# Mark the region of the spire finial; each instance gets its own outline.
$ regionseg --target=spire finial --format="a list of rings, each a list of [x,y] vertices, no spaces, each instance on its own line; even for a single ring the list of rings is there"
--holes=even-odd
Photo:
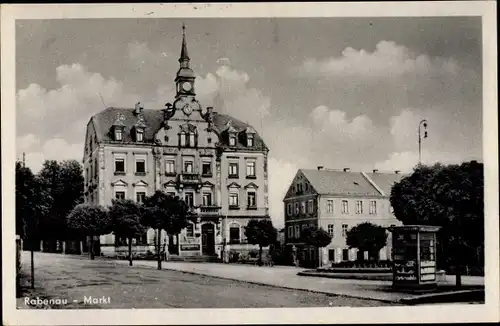
[[[179,61],[181,62],[184,61],[188,61],[189,59],[187,48],[186,39],[185,29],[185,25],[186,24],[182,23],[182,42],[181,53]]]

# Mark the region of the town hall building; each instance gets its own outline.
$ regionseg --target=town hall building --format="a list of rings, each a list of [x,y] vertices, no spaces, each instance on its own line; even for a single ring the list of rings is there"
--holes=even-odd
[[[211,107],[205,107],[196,100],[195,74],[191,68],[184,28],[178,71],[174,80],[176,87],[176,97],[162,109],[144,109],[139,103],[131,108],[109,107],[90,118],[86,131],[84,157],[85,203],[107,206],[115,199],[130,199],[140,202],[158,190],[183,198],[197,215],[197,222],[191,223],[177,236],[161,234],[162,248],[172,255],[222,258],[223,252],[236,251],[248,251],[256,248],[246,242],[244,228],[251,218],[269,219],[268,196],[268,149],[263,140],[253,127],[228,115],[218,113]],[[115,256],[126,251],[126,239],[120,239],[112,234],[100,236],[100,255]],[[133,240],[135,254],[155,253],[155,230],[150,229],[144,236]]]

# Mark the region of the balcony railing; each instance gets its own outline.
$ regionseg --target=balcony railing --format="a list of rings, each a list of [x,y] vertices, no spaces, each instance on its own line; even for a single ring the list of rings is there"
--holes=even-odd
[[[179,177],[179,181],[182,183],[187,184],[197,184],[201,182],[200,174],[196,173],[187,173],[183,172]]]
[[[199,214],[206,215],[219,215],[220,211],[220,207],[213,205],[207,205],[205,206],[199,206],[198,209]]]

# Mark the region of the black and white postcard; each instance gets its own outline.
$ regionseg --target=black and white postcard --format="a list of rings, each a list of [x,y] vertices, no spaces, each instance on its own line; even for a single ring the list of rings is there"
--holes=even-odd
[[[362,323],[498,321],[499,285],[496,5],[493,1],[453,1],[445,2],[76,4],[1,5],[3,307],[5,324],[14,325],[336,323]]]

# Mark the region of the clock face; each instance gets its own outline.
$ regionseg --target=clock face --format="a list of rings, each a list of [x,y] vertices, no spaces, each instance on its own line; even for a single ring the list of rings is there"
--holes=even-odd
[[[185,114],[190,115],[192,113],[193,109],[192,105],[188,104],[186,104],[183,109],[183,110]]]
[[[193,88],[192,87],[191,83],[187,82],[184,82],[182,85],[183,90],[185,91],[189,91]]]

